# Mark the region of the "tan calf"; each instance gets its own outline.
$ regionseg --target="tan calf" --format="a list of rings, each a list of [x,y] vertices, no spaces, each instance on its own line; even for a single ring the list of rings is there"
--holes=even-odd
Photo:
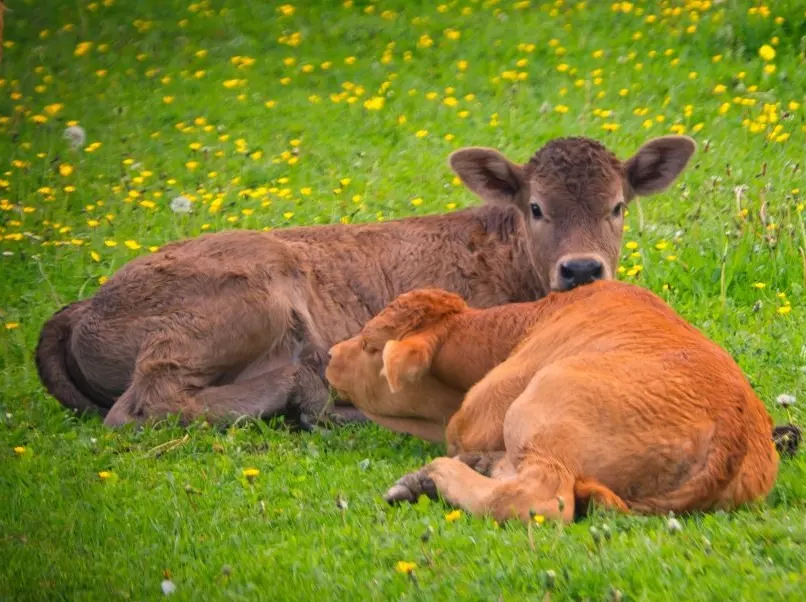
[[[359,335],[333,348],[327,377],[336,389],[381,424],[437,440],[444,434],[451,457],[438,458],[418,473],[404,477],[386,494],[390,502],[413,498],[434,488],[444,499],[473,513],[489,513],[500,520],[516,517],[527,520],[531,512],[567,521],[574,517],[575,504],[591,497],[604,504],[647,514],[731,508],[766,496],[776,479],[778,459],[771,437],[771,419],[732,358],[649,291],[618,282],[598,282],[538,301],[482,310],[468,308],[454,294],[431,290],[404,294],[366,325]],[[462,392],[471,386],[462,403]]]

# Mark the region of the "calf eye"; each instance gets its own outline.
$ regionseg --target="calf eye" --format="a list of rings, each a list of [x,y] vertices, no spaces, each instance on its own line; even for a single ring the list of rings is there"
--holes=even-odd
[[[532,213],[534,219],[538,220],[543,219],[543,214],[541,209],[539,205],[538,204],[534,202],[530,204]]]
[[[612,211],[612,217],[617,218],[623,216],[624,211],[626,207],[624,203],[620,202],[615,205],[615,206]]]

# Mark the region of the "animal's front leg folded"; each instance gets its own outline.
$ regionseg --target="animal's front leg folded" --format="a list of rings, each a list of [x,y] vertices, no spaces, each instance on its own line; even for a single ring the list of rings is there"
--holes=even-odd
[[[384,498],[388,503],[393,504],[404,502],[415,503],[420,495],[426,495],[432,499],[437,499],[437,487],[429,475],[429,465],[417,471],[408,474],[400,479],[385,493]],[[505,456],[505,452],[476,452],[460,454],[454,458],[478,473],[485,476],[490,476],[495,468]]]

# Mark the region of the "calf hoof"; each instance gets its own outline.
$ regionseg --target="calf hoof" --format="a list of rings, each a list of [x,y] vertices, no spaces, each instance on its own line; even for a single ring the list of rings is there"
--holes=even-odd
[[[437,489],[435,483],[427,474],[423,469],[415,472],[407,474],[396,482],[383,496],[386,502],[393,506],[403,502],[414,503],[419,499],[420,495],[425,495],[432,499],[437,499]]]
[[[773,440],[778,454],[791,456],[795,454],[802,439],[802,433],[799,427],[792,424],[788,424],[774,427],[773,432]]]

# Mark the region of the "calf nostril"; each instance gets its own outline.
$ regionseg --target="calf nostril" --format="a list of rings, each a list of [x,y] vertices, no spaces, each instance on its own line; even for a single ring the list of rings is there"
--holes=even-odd
[[[602,279],[604,275],[603,265],[597,261],[596,265],[592,271],[592,279],[597,280]]]
[[[574,273],[571,267],[567,264],[562,264],[560,267],[560,275],[563,280],[570,281],[574,279]]]

